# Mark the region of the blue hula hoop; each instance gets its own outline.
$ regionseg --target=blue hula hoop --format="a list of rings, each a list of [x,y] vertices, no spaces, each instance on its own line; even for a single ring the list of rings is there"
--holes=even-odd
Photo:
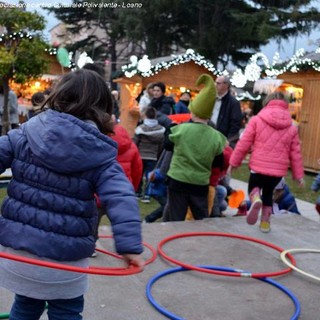
[[[184,318],[180,317],[164,308],[159,304],[156,301],[151,294],[151,290],[154,283],[161,278],[170,274],[182,271],[190,271],[192,270],[181,267],[175,267],[177,268],[168,269],[159,273],[150,279],[146,287],[146,294],[149,301],[155,309],[170,319],[175,320],[185,320]],[[290,320],[296,320],[300,317],[301,308],[300,303],[296,296],[287,288],[274,280],[269,278],[255,278],[258,280],[263,281],[270,284],[274,286],[286,294],[292,301],[295,307],[295,313],[291,316]],[[240,271],[235,269],[223,267],[215,266],[199,266],[202,268],[221,271],[234,272],[240,272]],[[246,271],[241,271],[242,273]]]

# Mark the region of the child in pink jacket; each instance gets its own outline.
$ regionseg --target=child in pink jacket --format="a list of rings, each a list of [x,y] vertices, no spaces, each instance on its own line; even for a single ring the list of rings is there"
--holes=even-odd
[[[292,170],[293,178],[297,180],[302,187],[304,183],[303,179],[304,175],[303,163],[300,144],[297,127],[292,124],[292,119],[288,107],[288,103],[284,95],[280,92],[274,92],[266,97],[264,101],[264,107],[257,116],[252,117],[231,156],[229,171],[241,165],[243,160],[249,151],[251,152],[249,164],[250,172],[249,183],[248,187],[249,195],[252,204],[247,216],[247,222],[252,225],[257,222],[260,210],[262,208],[260,227],[261,232],[270,232],[270,218],[272,211],[272,197],[274,188],[278,184],[282,177],[286,176],[289,166]]]

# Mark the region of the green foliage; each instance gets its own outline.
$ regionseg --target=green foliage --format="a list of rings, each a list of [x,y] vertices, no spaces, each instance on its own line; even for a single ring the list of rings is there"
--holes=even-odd
[[[44,70],[46,65],[46,61],[44,57],[44,49],[46,45],[41,36],[41,32],[45,26],[45,21],[43,17],[35,13],[32,13],[15,8],[9,8],[0,10],[0,25],[6,27],[6,33],[1,37],[0,46],[0,77],[10,79],[14,77],[17,79],[25,80],[29,78],[39,76]]]
[[[13,64],[15,60],[13,52],[12,51],[14,50],[8,50],[4,47],[0,47],[0,77],[9,73]]]
[[[0,9],[0,25],[6,27],[8,33],[18,32],[22,30],[26,32],[32,32],[44,30],[46,21],[43,17],[35,13],[28,12],[17,8],[9,8],[7,9]]]
[[[17,8],[0,9],[0,25],[6,28],[6,32],[0,39],[0,79],[3,85],[4,97],[3,133],[6,133],[9,129],[8,109],[7,102],[8,104],[9,81],[12,80],[22,83],[32,78],[37,77],[46,71],[48,63],[44,50],[47,45],[42,38],[42,31],[45,26],[45,19],[41,16],[35,13],[28,12]]]
[[[190,27],[194,11],[194,4],[192,1],[182,0],[176,0],[172,1],[166,0],[158,1],[154,2],[146,0],[142,0],[142,8],[132,10],[128,12],[122,12],[123,17],[126,28],[126,36],[133,42],[140,43],[140,45],[145,44],[145,54],[152,58],[172,54],[172,47],[185,47],[189,41],[186,36],[191,36],[193,31]]]
[[[21,83],[25,82],[30,79],[38,77],[46,71],[48,66],[48,59],[45,53],[46,43],[42,41],[38,38],[31,41],[28,39],[23,39],[17,48],[16,53],[14,66],[15,70],[13,77],[16,82]]]

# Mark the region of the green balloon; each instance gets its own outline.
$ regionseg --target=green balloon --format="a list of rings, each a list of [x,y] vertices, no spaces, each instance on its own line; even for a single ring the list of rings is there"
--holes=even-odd
[[[64,48],[59,48],[57,51],[57,59],[60,64],[64,67],[68,67],[70,63],[69,55],[68,51]]]

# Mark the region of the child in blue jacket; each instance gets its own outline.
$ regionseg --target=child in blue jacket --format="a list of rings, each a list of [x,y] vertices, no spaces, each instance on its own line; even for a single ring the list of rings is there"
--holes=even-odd
[[[111,222],[116,250],[123,258],[127,265],[133,265],[142,268],[144,263],[141,256],[142,251],[141,226],[139,211],[133,188],[116,159],[117,153],[117,144],[106,135],[112,131],[112,98],[104,79],[95,72],[82,69],[63,76],[44,103],[46,109],[26,122],[18,129],[9,131],[8,135],[0,136],[0,173],[11,167],[12,178],[7,190],[8,195],[2,205],[0,219],[0,252],[43,260],[63,263],[71,266],[87,268],[95,246],[94,230],[97,223],[97,212],[94,194],[98,194],[102,207],[108,207],[108,217]],[[47,306],[50,319],[62,319],[79,320],[84,307],[84,294],[88,288],[88,275],[20,263],[12,260],[0,259],[0,286],[15,292],[15,299],[10,312],[10,319],[39,319]]]
[[[166,175],[162,173],[160,169],[155,169],[154,171],[150,172],[149,177],[149,181],[147,186],[146,193],[147,195],[152,197],[161,205],[145,217],[145,222],[150,223],[154,222],[162,217],[167,201],[167,186],[165,180],[166,179]]]

